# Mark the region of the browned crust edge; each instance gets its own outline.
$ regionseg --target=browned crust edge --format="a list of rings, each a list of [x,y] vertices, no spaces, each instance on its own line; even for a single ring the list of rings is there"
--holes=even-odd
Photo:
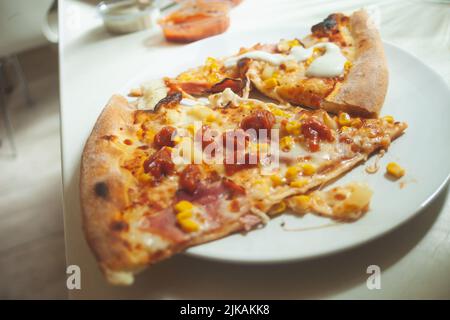
[[[388,68],[380,35],[374,23],[365,10],[358,10],[351,15],[350,20],[350,27],[352,36],[355,42],[356,57],[348,74],[344,82],[338,83],[332,93],[322,101],[321,106],[324,110],[335,112],[343,111],[356,115],[367,117],[377,117],[383,105],[388,85]]]
[[[120,232],[114,232],[111,227],[120,210],[127,205],[126,178],[120,174],[119,160],[122,156],[121,152],[112,146],[111,142],[105,137],[115,132],[119,132],[120,128],[124,129],[133,122],[132,115],[133,108],[123,96],[113,95],[99,117],[86,143],[82,156],[80,178],[80,194],[83,222],[83,227],[88,243],[95,255],[102,269],[106,274],[108,270],[134,270],[136,266],[127,248],[127,243],[120,236]]]

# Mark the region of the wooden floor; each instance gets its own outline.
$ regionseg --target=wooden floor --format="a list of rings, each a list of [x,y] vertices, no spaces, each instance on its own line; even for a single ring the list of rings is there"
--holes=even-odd
[[[14,131],[14,136],[18,153],[16,158],[10,158],[6,155],[8,147],[4,140],[4,128],[0,129],[0,137],[3,141],[3,145],[0,149],[0,298],[6,299],[25,298],[33,298],[37,299],[54,298],[63,299],[67,297],[65,286],[65,262],[61,186],[59,123],[58,74],[58,57],[55,48],[45,47],[19,55],[29,86],[34,104],[31,108],[25,105],[23,97],[17,87],[8,98],[8,108]],[[3,121],[0,117],[0,127]]]

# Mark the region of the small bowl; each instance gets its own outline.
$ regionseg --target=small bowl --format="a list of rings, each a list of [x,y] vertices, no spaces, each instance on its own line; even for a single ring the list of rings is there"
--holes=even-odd
[[[228,29],[230,21],[229,16],[230,4],[225,1],[203,0],[198,2],[192,1],[185,1],[181,2],[182,7],[158,21],[161,26],[166,40],[173,42],[186,43],[196,41],[208,37],[222,33]]]
[[[153,1],[150,1],[150,5],[144,8],[139,8],[135,0],[112,0],[110,1],[102,1],[97,7],[103,21],[105,28],[110,32],[116,34],[122,34],[134,32],[150,28],[154,25],[154,22],[159,14],[159,9],[153,5]]]

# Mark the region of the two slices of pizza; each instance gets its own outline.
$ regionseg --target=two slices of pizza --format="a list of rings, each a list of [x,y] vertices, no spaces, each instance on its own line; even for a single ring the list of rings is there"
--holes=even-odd
[[[386,150],[392,141],[406,129],[407,125],[387,117],[377,117],[383,101],[387,84],[387,71],[378,33],[362,10],[349,17],[336,13],[312,28],[312,34],[302,40],[281,41],[274,45],[257,45],[225,59],[208,59],[206,65],[181,73],[178,77],[152,83],[132,92],[139,99],[132,101],[120,96],[113,96],[98,119],[83,152],[80,186],[84,228],[87,239],[107,279],[114,284],[132,284],[134,274],[146,266],[166,258],[191,246],[224,237],[235,232],[247,232],[268,222],[271,217],[289,209],[301,215],[309,212],[339,220],[355,220],[368,210],[372,192],[366,184],[354,183],[324,191],[321,187],[350,170],[378,150]],[[280,104],[251,98],[255,89]]]

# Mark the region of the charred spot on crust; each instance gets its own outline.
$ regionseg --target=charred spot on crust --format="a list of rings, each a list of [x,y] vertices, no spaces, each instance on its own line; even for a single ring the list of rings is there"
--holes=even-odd
[[[94,189],[95,193],[97,196],[102,198],[105,199],[108,197],[109,193],[109,189],[106,183],[104,182],[99,182],[95,184]]]
[[[223,92],[226,88],[230,88],[233,92],[240,95],[242,91],[245,86],[245,82],[242,79],[226,78],[225,79],[215,84],[209,89],[209,93],[218,93]]]
[[[331,14],[325,19],[321,22],[317,24],[312,26],[311,30],[314,35],[318,37],[326,37],[330,35],[334,30],[337,30],[338,24],[339,19],[341,15],[339,14]]]
[[[163,106],[166,107],[170,107],[175,105],[179,103],[182,99],[182,93],[178,91],[176,91],[171,93],[170,93],[164,98],[159,101],[155,106],[153,110],[153,112],[156,112],[159,108]]]
[[[118,232],[120,232],[128,230],[128,226],[129,227],[127,222],[120,220],[116,220],[118,221],[113,221],[110,226],[111,230]]]

